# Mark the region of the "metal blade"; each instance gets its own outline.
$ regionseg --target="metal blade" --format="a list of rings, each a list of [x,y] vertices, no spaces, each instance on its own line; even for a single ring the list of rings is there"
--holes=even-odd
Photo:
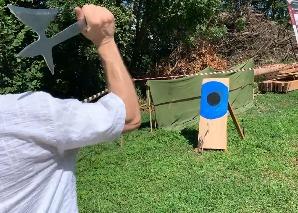
[[[39,34],[43,34],[47,28],[51,21],[53,21],[59,11],[58,9],[32,9],[14,6],[15,5],[7,5],[7,6],[14,15],[22,22],[26,25],[33,29],[33,30]]]
[[[26,47],[19,53],[18,52],[18,57],[23,57],[21,58],[30,57],[34,57],[40,55],[41,55],[41,50],[37,47],[39,47],[38,43],[39,45],[40,40],[38,40],[34,42]]]
[[[11,12],[22,22],[26,25],[32,28],[38,35],[39,39],[26,47],[18,54],[21,57],[32,57],[36,56],[41,55],[43,56],[52,74],[54,74],[54,65],[52,55],[52,48],[56,45],[65,41],[81,33],[82,30],[87,27],[85,20],[81,20],[73,24],[51,38],[46,38],[45,32],[50,22],[54,20],[58,12],[58,9],[32,9],[19,7],[12,5],[7,5]]]
[[[54,74],[54,70],[55,66],[53,62],[52,51],[53,50],[48,50],[50,51],[47,51],[42,54],[46,62],[46,63],[52,74],[53,76]]]

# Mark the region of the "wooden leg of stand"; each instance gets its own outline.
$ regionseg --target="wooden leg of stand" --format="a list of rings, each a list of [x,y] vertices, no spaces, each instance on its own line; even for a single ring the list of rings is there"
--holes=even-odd
[[[150,126],[151,132],[153,132],[153,128],[152,115],[152,111],[151,100],[150,91],[148,88],[147,92],[148,104],[149,108],[150,122]]]
[[[245,136],[244,135],[243,129],[241,127],[237,119],[231,106],[229,102],[228,105],[229,112],[231,116],[235,126],[236,126],[236,128],[241,138],[244,139]]]

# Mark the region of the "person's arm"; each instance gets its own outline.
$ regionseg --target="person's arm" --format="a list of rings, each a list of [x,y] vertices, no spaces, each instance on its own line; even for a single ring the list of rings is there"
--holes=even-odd
[[[124,132],[138,128],[140,125],[140,112],[138,100],[133,82],[124,64],[114,39],[115,27],[115,23],[113,14],[105,8],[93,5],[86,5],[81,8],[76,7],[77,20],[85,19],[87,23],[87,29],[83,32],[84,36],[92,41],[96,45],[98,53],[101,58],[104,68],[108,84],[109,90],[121,98],[125,104],[126,114]]]
[[[98,48],[98,52],[102,59],[104,67],[105,67],[107,80],[110,91],[118,95],[122,99],[125,104],[126,111],[126,115],[124,131],[129,131],[138,128],[140,125],[140,113],[138,101],[138,98],[136,94],[135,89],[130,76],[127,71],[123,63],[117,47],[115,43],[111,42],[104,45]]]

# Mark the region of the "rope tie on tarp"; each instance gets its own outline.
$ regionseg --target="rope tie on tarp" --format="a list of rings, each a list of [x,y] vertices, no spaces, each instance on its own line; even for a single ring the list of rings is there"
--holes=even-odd
[[[158,77],[146,78],[141,78],[131,79],[135,82],[139,81],[158,80],[168,80],[181,78],[185,77],[202,76],[207,76],[221,74],[230,74],[240,72],[244,72],[248,69],[241,68],[243,69],[236,70],[220,71],[204,73],[198,73],[186,75],[167,76]],[[106,89],[102,91],[83,100],[83,103],[89,103],[109,93],[109,91],[110,90]],[[252,68],[248,68],[249,72],[250,71],[254,70]]]

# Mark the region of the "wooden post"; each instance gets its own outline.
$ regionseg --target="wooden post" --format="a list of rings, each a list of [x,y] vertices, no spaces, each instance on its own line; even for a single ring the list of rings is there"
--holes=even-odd
[[[148,105],[150,120],[150,126],[151,132],[153,132],[153,128],[152,115],[151,99],[150,91],[149,87],[147,87],[147,93]]]
[[[241,138],[244,139],[245,136],[243,130],[240,125],[235,115],[231,105],[229,102],[228,105],[229,112],[232,118],[234,124]]]

